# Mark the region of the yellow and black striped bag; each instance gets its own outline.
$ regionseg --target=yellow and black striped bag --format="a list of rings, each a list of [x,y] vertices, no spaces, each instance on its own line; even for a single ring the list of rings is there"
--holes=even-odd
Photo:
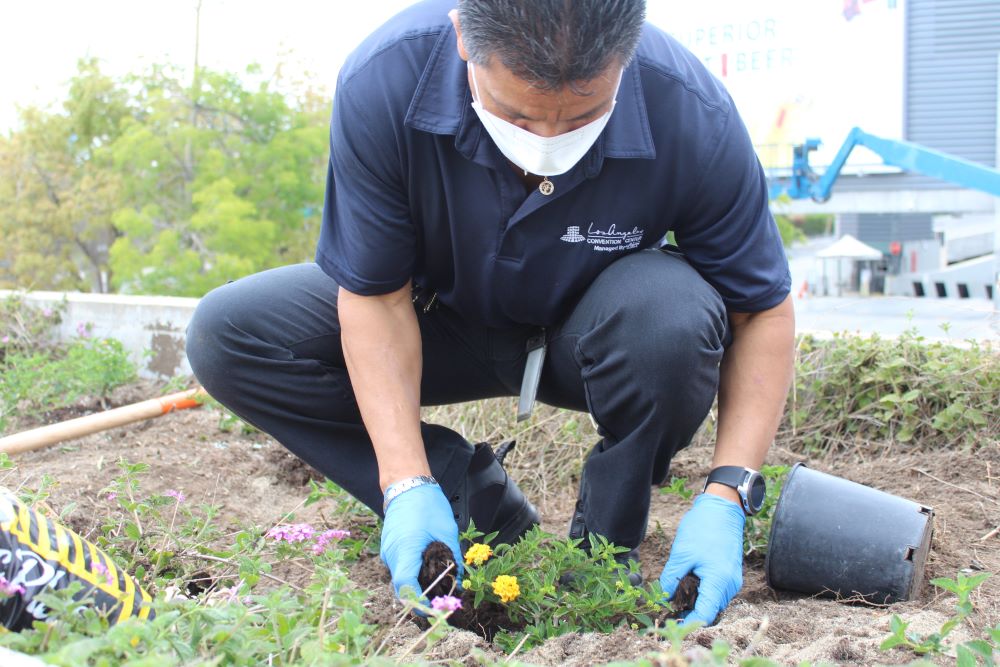
[[[32,627],[33,621],[46,619],[46,608],[35,598],[40,591],[65,589],[71,582],[78,581],[84,586],[77,597],[106,614],[112,624],[134,615],[145,620],[151,616],[150,597],[129,574],[120,569],[107,554],[69,529],[28,507],[9,491],[0,488],[0,573],[17,592],[0,601],[0,624],[9,630],[17,631]]]

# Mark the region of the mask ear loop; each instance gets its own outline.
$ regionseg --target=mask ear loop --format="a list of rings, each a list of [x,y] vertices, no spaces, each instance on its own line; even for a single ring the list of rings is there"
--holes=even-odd
[[[475,71],[475,67],[474,63],[470,60],[467,65],[471,74],[472,79],[475,92],[475,97],[479,99],[474,99],[474,101],[482,106],[481,98],[481,94],[478,87],[478,83]]]

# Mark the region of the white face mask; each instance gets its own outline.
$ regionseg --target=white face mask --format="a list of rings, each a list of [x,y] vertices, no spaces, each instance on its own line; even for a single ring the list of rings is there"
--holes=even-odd
[[[612,100],[611,108],[600,117],[579,128],[566,133],[550,137],[542,137],[506,121],[487,111],[482,104],[474,66],[470,61],[469,65],[476,94],[472,106],[491,138],[505,157],[524,171],[541,176],[553,176],[565,173],[580,161],[596,141],[610,119],[616,100]],[[621,78],[620,74],[615,94],[620,86]]]

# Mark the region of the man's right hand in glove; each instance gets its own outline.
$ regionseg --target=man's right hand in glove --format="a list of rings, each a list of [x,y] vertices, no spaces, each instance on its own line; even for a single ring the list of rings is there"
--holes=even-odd
[[[425,484],[403,492],[391,500],[386,509],[381,538],[380,556],[391,572],[394,590],[398,598],[403,587],[409,587],[418,595],[424,594],[417,580],[424,551],[432,541],[441,541],[452,550],[458,570],[456,579],[461,580],[462,562],[457,525],[450,504],[438,484]]]

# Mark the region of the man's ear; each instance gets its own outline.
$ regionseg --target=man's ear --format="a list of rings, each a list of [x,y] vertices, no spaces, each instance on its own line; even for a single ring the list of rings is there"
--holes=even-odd
[[[469,59],[468,53],[465,49],[462,36],[462,32],[457,9],[452,9],[448,15],[454,27],[457,37],[457,48],[460,58],[468,63]]]

